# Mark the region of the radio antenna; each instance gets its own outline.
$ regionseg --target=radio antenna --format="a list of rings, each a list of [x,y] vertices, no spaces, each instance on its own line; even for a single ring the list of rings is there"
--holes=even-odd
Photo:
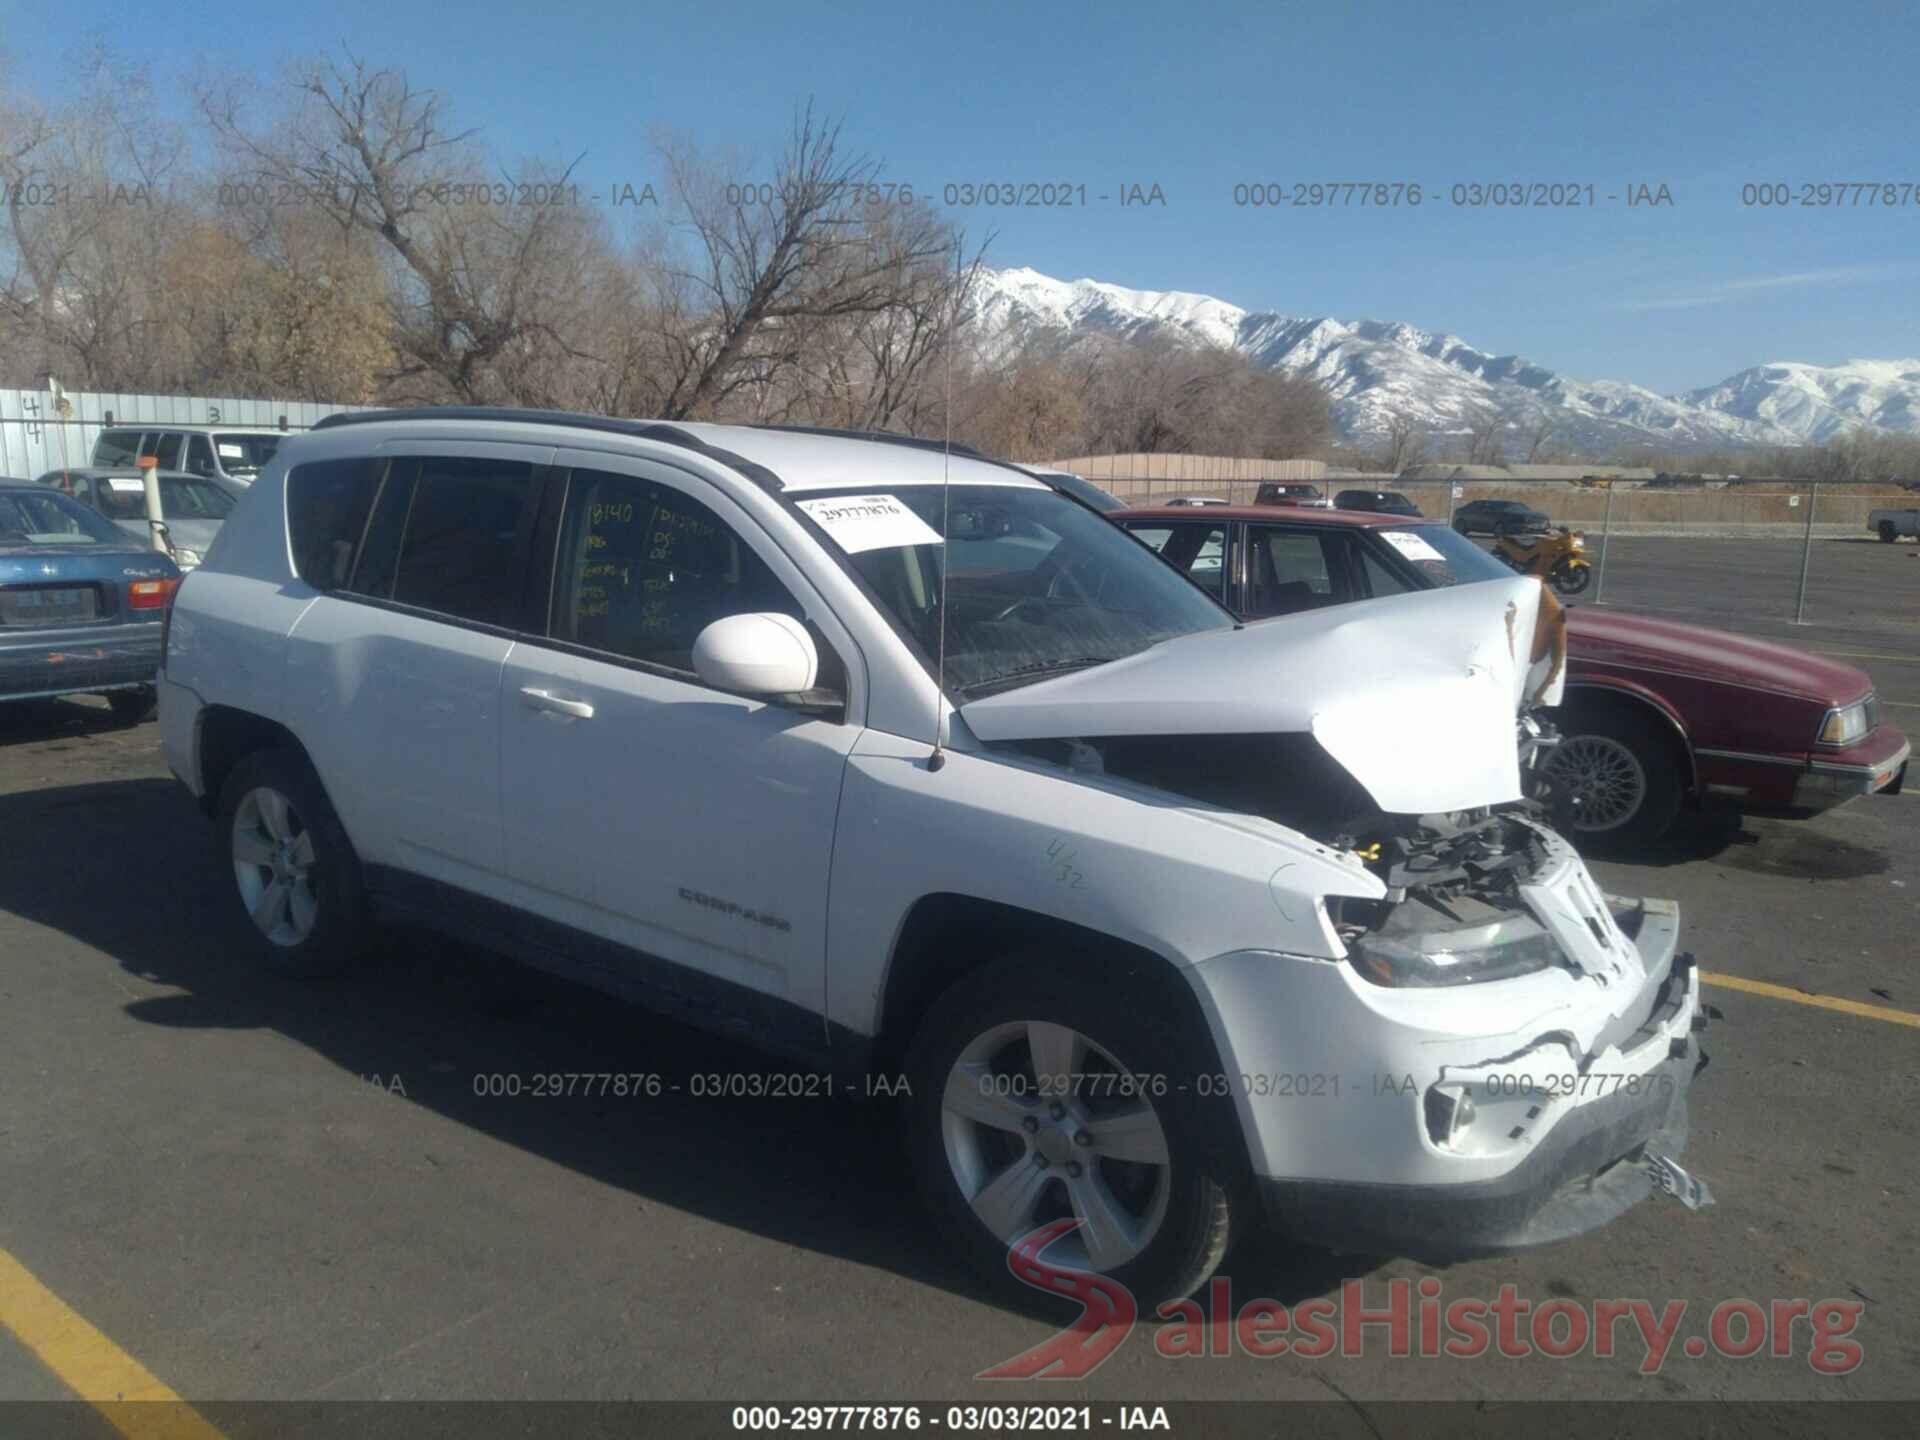
[[[950,514],[950,472],[953,417],[952,412],[952,356],[959,324],[960,272],[961,251],[956,238],[955,284],[950,296],[950,320],[944,356],[944,416],[941,548],[939,553],[940,575],[938,610],[936,706],[933,747],[928,763],[929,772],[941,770],[945,763],[944,746],[947,724],[945,655],[948,605],[948,579],[951,563],[949,530]]]

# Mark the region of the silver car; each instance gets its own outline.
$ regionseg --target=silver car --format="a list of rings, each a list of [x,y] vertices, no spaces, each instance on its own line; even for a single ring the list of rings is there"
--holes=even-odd
[[[162,470],[158,472],[162,511],[172,556],[182,571],[196,567],[244,488],[230,480]],[[151,541],[142,476],[138,468],[84,467],[46,472],[38,481],[66,493],[112,520],[122,530],[142,542]]]

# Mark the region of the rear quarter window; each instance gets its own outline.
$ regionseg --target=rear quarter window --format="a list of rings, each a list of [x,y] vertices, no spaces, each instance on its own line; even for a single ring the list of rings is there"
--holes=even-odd
[[[286,504],[289,540],[296,573],[310,585],[327,591],[345,585],[363,536],[384,467],[383,460],[362,458],[310,463],[296,467],[288,474]]]
[[[93,464],[104,467],[132,466],[139,455],[142,432],[138,430],[110,429],[104,431],[97,437],[93,455]]]

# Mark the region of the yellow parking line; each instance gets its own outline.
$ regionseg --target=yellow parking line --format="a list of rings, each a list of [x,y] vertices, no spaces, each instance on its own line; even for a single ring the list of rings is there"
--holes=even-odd
[[[1722,974],[1702,971],[1699,978],[1703,984],[1736,990],[1915,1028],[1920,1028],[1920,1014],[1828,996],[1808,993],[1789,987]]]
[[[167,1386],[48,1289],[6,1251],[0,1249],[0,1328],[10,1332],[69,1388],[90,1404],[127,1440],[224,1440],[219,1432]]]

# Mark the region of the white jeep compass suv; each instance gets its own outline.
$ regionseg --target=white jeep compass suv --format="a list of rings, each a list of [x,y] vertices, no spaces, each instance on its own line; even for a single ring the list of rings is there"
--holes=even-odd
[[[1243,625],[1127,533],[1020,468],[896,437],[455,409],[340,415],[283,444],[178,594],[166,643],[159,708],[170,765],[207,808],[267,964],[308,975],[346,963],[378,911],[405,913],[848,1077],[905,1076],[911,1157],[941,1229],[1008,1285],[1008,1248],[1052,1225],[1051,1261],[1114,1275],[1146,1303],[1188,1292],[1260,1207],[1295,1234],[1343,1248],[1441,1257],[1535,1243],[1594,1227],[1649,1193],[1658,1161],[1683,1143],[1699,989],[1672,903],[1607,897],[1523,793],[1528,705],[1557,699],[1564,651],[1536,580],[1494,580]]]

